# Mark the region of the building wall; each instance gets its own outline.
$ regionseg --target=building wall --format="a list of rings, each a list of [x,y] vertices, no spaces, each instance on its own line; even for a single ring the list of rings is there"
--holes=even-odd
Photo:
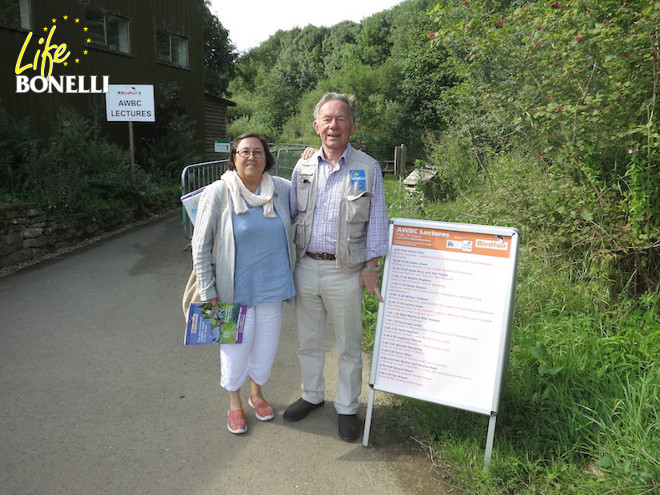
[[[215,140],[227,140],[227,122],[228,106],[235,106],[235,103],[225,99],[206,94],[205,101],[205,131],[204,150],[203,161],[210,161],[228,158],[225,153],[215,153]]]
[[[105,122],[105,96],[101,94],[38,94],[32,93],[16,94],[15,72],[17,59],[29,32],[34,32],[23,58],[23,66],[31,62],[37,49],[44,48],[38,42],[44,27],[50,29],[55,18],[56,30],[52,39],[55,44],[66,43],[70,52],[69,65],[54,64],[53,75],[110,75],[110,84],[150,84],[154,86],[156,124],[137,123],[133,124],[136,146],[144,139],[150,139],[159,133],[159,127],[178,106],[196,123],[198,152],[203,153],[204,131],[203,33],[202,24],[203,0],[30,0],[32,21],[31,30],[0,25],[0,103],[16,121],[28,117],[32,120],[34,130],[45,139],[50,133],[61,105],[71,106],[82,114],[102,123],[104,130],[111,139],[124,147],[128,147],[128,122]],[[130,43],[129,53],[121,53],[86,42],[87,34],[83,31],[88,9],[127,20]],[[188,68],[183,68],[157,60],[156,35],[158,29],[188,39]],[[41,73],[28,68],[22,73],[31,77]],[[81,54],[85,48],[89,51],[87,55]],[[77,17],[81,23],[74,23]],[[79,57],[79,64],[73,61]]]

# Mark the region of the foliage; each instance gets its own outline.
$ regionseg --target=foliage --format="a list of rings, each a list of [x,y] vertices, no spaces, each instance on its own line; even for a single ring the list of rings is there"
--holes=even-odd
[[[580,278],[571,257],[563,255],[566,246],[559,246],[530,220],[544,210],[551,214],[558,201],[569,207],[569,193],[549,187],[542,170],[530,166],[527,177],[521,177],[527,157],[503,155],[492,157],[490,179],[482,185],[479,193],[458,195],[455,201],[433,203],[410,196],[400,180],[385,180],[389,216],[470,223],[522,225],[510,362],[503,388],[494,445],[494,455],[487,475],[481,473],[487,418],[475,414],[403,397],[394,398],[392,424],[425,445],[438,464],[450,465],[457,484],[469,486],[469,493],[509,494],[568,493],[580,494],[625,493],[656,493],[660,488],[660,415],[660,372],[656,363],[660,350],[660,292],[656,290],[638,297],[610,297],[609,281],[584,274]],[[372,346],[377,306],[371,298],[365,298],[365,345]],[[554,191],[547,204],[534,206],[543,190]],[[525,190],[531,197],[525,204],[516,205],[517,198],[523,198]],[[529,207],[538,208],[521,218]],[[409,412],[403,418],[399,412],[403,408]]]
[[[331,27],[324,38],[322,43],[324,71],[325,77],[331,77],[344,67],[346,59],[350,56],[349,52],[351,47],[356,43],[356,39],[362,28],[360,24],[355,23],[351,21],[345,21]]]
[[[391,159],[393,144],[407,143],[411,159],[423,153],[420,137],[427,131],[441,129],[445,124],[442,114],[444,110],[438,96],[455,82],[451,75],[436,71],[443,64],[444,56],[428,49],[428,27],[431,20],[425,13],[433,4],[433,0],[409,0],[396,7],[373,15],[359,24],[347,21],[328,28],[307,27],[278,32],[261,45],[241,57],[236,64],[238,76],[229,85],[237,106],[230,110],[231,119],[237,123],[229,126],[231,136],[254,125],[263,133],[278,141],[319,142],[311,127],[313,105],[309,105],[310,100],[318,101],[323,92],[331,90],[356,94],[359,103],[358,130],[354,140],[383,162]]]
[[[512,146],[529,154],[529,167],[547,168],[553,177],[553,186],[562,188],[576,207],[556,212],[555,217],[568,214],[577,224],[558,230],[570,240],[584,225],[595,243],[581,244],[572,250],[578,257],[588,256],[609,259],[610,265],[599,276],[612,277],[629,274],[619,287],[642,293],[658,284],[660,235],[660,174],[657,167],[660,148],[654,110],[657,105],[657,89],[660,79],[657,22],[660,12],[658,2],[568,1],[559,2],[531,2],[521,6],[505,4],[490,10],[468,1],[455,8],[437,6],[434,13],[438,29],[434,36],[439,49],[451,53],[454,71],[465,80],[443,96],[458,110],[453,117],[453,127],[471,138],[479,148],[498,152]]]
[[[93,209],[100,207],[100,202],[104,202],[110,210],[119,195],[130,193],[131,184],[126,178],[131,174],[128,153],[98,136],[98,131],[90,122],[76,114],[72,109],[64,107],[60,111],[51,136],[45,149],[40,152],[33,150],[24,165],[26,180],[24,189],[46,209],[61,212],[70,212],[85,211],[90,204]]]
[[[29,156],[32,147],[36,145],[37,139],[31,134],[29,118],[19,122],[14,122],[5,109],[0,106],[0,153],[2,156],[2,165],[0,168],[0,190],[12,191],[25,181],[26,177],[24,172],[19,165]]]
[[[469,144],[462,136],[452,132],[447,132],[439,136],[429,135],[425,137],[428,157],[433,169],[437,171],[441,190],[435,193],[433,197],[447,201],[451,201],[469,192],[474,192],[483,182],[483,170],[480,160],[472,154],[464,152],[469,148]]]
[[[158,183],[145,171],[130,164],[128,153],[108,141],[99,134],[99,128],[91,121],[82,117],[69,107],[62,107],[49,140],[42,148],[32,141],[16,163],[16,170],[20,171],[20,180],[14,180],[13,184],[2,184],[2,202],[28,201],[34,202],[47,211],[60,215],[83,213],[92,213],[97,220],[115,216],[129,207],[137,207],[147,211],[158,210],[179,192],[175,181]],[[31,136],[29,126],[25,123],[15,135],[10,133],[6,143],[19,142],[18,136]]]
[[[155,178],[170,181],[177,178],[185,166],[199,161],[200,157],[195,151],[194,124],[185,114],[175,114],[162,134],[156,139],[145,143],[147,148],[144,154],[144,166]]]
[[[209,11],[210,0],[205,0],[203,11],[204,50],[203,54],[205,71],[204,77],[205,85],[205,90],[210,93],[219,96],[227,94],[229,82],[234,76],[235,66],[237,55],[234,48],[229,39],[229,33],[222,25],[216,16]]]
[[[179,85],[175,80],[169,83],[160,85],[156,88],[157,94],[157,113],[158,119],[150,135],[142,137],[141,165],[155,180],[166,183],[179,180],[179,174],[186,165],[199,161],[200,157],[195,150],[197,149],[195,122],[189,119],[179,102]]]

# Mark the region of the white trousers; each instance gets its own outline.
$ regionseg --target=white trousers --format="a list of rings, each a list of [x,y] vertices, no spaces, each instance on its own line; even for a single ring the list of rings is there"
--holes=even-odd
[[[262,303],[248,308],[243,335],[243,342],[239,344],[220,344],[221,375],[221,386],[229,391],[236,391],[241,387],[249,376],[257,385],[263,385],[268,381],[277,350],[282,320],[283,301]]]
[[[295,310],[298,330],[299,346],[298,356],[301,366],[302,382],[302,398],[311,403],[317,404],[324,400],[325,387],[324,370],[326,349],[324,343],[327,314],[332,324],[338,355],[337,393],[334,400],[335,408],[339,414],[356,414],[358,407],[358,397],[361,393],[362,381],[362,307],[363,289],[359,283],[359,273],[348,274],[338,269],[335,261],[317,260],[304,256],[298,261],[294,275],[296,289]]]

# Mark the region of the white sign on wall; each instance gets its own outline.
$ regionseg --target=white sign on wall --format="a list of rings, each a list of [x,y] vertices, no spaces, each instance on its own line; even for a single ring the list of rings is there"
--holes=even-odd
[[[114,84],[110,84],[106,96],[106,118],[108,122],[155,122],[155,114],[153,85],[136,85],[128,84],[122,85]]]
[[[390,225],[389,249],[386,259],[382,287],[385,302],[380,304],[374,346],[370,383],[372,390],[380,390],[488,415],[494,418],[498,409],[502,377],[508,357],[518,243],[518,230],[508,228],[403,219],[394,219]],[[371,395],[367,420],[370,421],[373,398]],[[368,424],[365,428],[364,445],[368,443]],[[487,447],[487,460],[491,454]]]
[[[229,141],[215,140],[214,145],[214,152],[219,153],[229,153],[231,148],[231,142]]]

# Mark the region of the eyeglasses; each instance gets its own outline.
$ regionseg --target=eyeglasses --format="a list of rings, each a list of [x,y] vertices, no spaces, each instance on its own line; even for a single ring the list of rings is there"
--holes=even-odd
[[[264,151],[259,149],[252,150],[246,149],[240,149],[242,150],[237,150],[234,152],[244,158],[249,158],[250,156],[251,155],[258,159],[259,158],[263,158],[265,155]]]

